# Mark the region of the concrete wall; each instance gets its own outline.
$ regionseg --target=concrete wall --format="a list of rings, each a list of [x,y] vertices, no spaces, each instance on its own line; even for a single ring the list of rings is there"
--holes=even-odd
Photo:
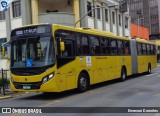
[[[62,1],[62,0],[59,2],[54,3],[54,1],[52,2],[48,2],[44,0],[38,0],[39,14],[42,13],[46,13],[46,10],[55,11],[53,10],[58,10],[58,12],[66,12],[73,13],[73,7],[74,6],[70,5],[71,6],[67,5],[67,1],[65,0]]]
[[[6,38],[6,21],[0,21],[0,38]]]
[[[11,29],[14,29],[22,26],[22,18],[18,17],[19,18],[15,18],[11,19]]]

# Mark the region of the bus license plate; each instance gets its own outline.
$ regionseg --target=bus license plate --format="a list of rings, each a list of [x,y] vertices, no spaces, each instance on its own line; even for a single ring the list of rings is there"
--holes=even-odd
[[[32,88],[31,87],[30,85],[24,85],[23,88],[24,90],[28,90]]]

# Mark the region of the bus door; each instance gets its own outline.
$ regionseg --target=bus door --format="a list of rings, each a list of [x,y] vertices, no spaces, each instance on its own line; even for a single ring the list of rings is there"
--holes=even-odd
[[[72,36],[70,36],[65,38],[63,37],[64,38],[59,38],[59,41],[57,38],[57,40],[59,44],[59,48],[63,49],[62,48],[61,44],[63,43],[64,50],[60,50],[59,50],[58,54],[57,61],[58,72],[60,77],[59,77],[58,81],[60,85],[60,91],[66,90],[68,89],[72,89],[76,87],[76,72],[77,66],[75,60],[76,59],[75,54],[75,42],[72,38],[68,38]]]
[[[101,60],[98,61],[98,63],[101,67],[102,71],[101,70],[102,74],[101,72],[102,76],[102,79],[100,80],[105,81],[109,80],[110,76],[110,61],[109,57],[110,53],[109,40],[110,39],[104,38],[101,39],[101,45],[100,43],[102,50],[102,56],[97,58]]]
[[[118,64],[119,66],[118,59],[118,55],[117,57],[118,53],[117,46],[117,41],[118,40],[112,39],[110,41],[110,50],[111,54],[110,59],[110,79],[113,79],[118,78],[119,68],[119,67]]]
[[[99,55],[101,55],[100,40],[100,38],[95,36],[89,36],[90,40],[90,48],[91,46],[90,50],[91,48],[92,62],[92,67],[93,73],[94,83],[98,83],[102,81],[102,73],[103,63],[101,58],[103,58]]]

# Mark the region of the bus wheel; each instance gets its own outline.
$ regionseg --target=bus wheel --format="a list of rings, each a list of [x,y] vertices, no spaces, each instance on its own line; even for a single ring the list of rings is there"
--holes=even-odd
[[[152,73],[151,72],[151,65],[149,63],[148,68],[148,74]]]
[[[88,78],[87,74],[83,73],[82,72],[79,76],[78,81],[78,90],[79,92],[83,92],[86,91],[89,85],[87,84],[89,84],[88,79]]]
[[[126,80],[126,72],[125,68],[122,68],[121,73],[121,78],[120,79],[122,82]]]

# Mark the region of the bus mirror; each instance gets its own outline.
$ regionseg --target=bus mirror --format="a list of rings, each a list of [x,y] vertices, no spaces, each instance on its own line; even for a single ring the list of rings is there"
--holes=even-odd
[[[60,42],[60,51],[63,52],[65,51],[65,46],[64,42]]]
[[[5,56],[5,49],[3,44],[2,46],[2,50],[1,55],[3,59]]]
[[[1,54],[2,58],[9,60],[11,59],[7,57],[6,58],[6,54],[5,51],[6,53],[5,48],[10,47],[10,42],[9,41],[3,44],[2,45],[2,50]]]

